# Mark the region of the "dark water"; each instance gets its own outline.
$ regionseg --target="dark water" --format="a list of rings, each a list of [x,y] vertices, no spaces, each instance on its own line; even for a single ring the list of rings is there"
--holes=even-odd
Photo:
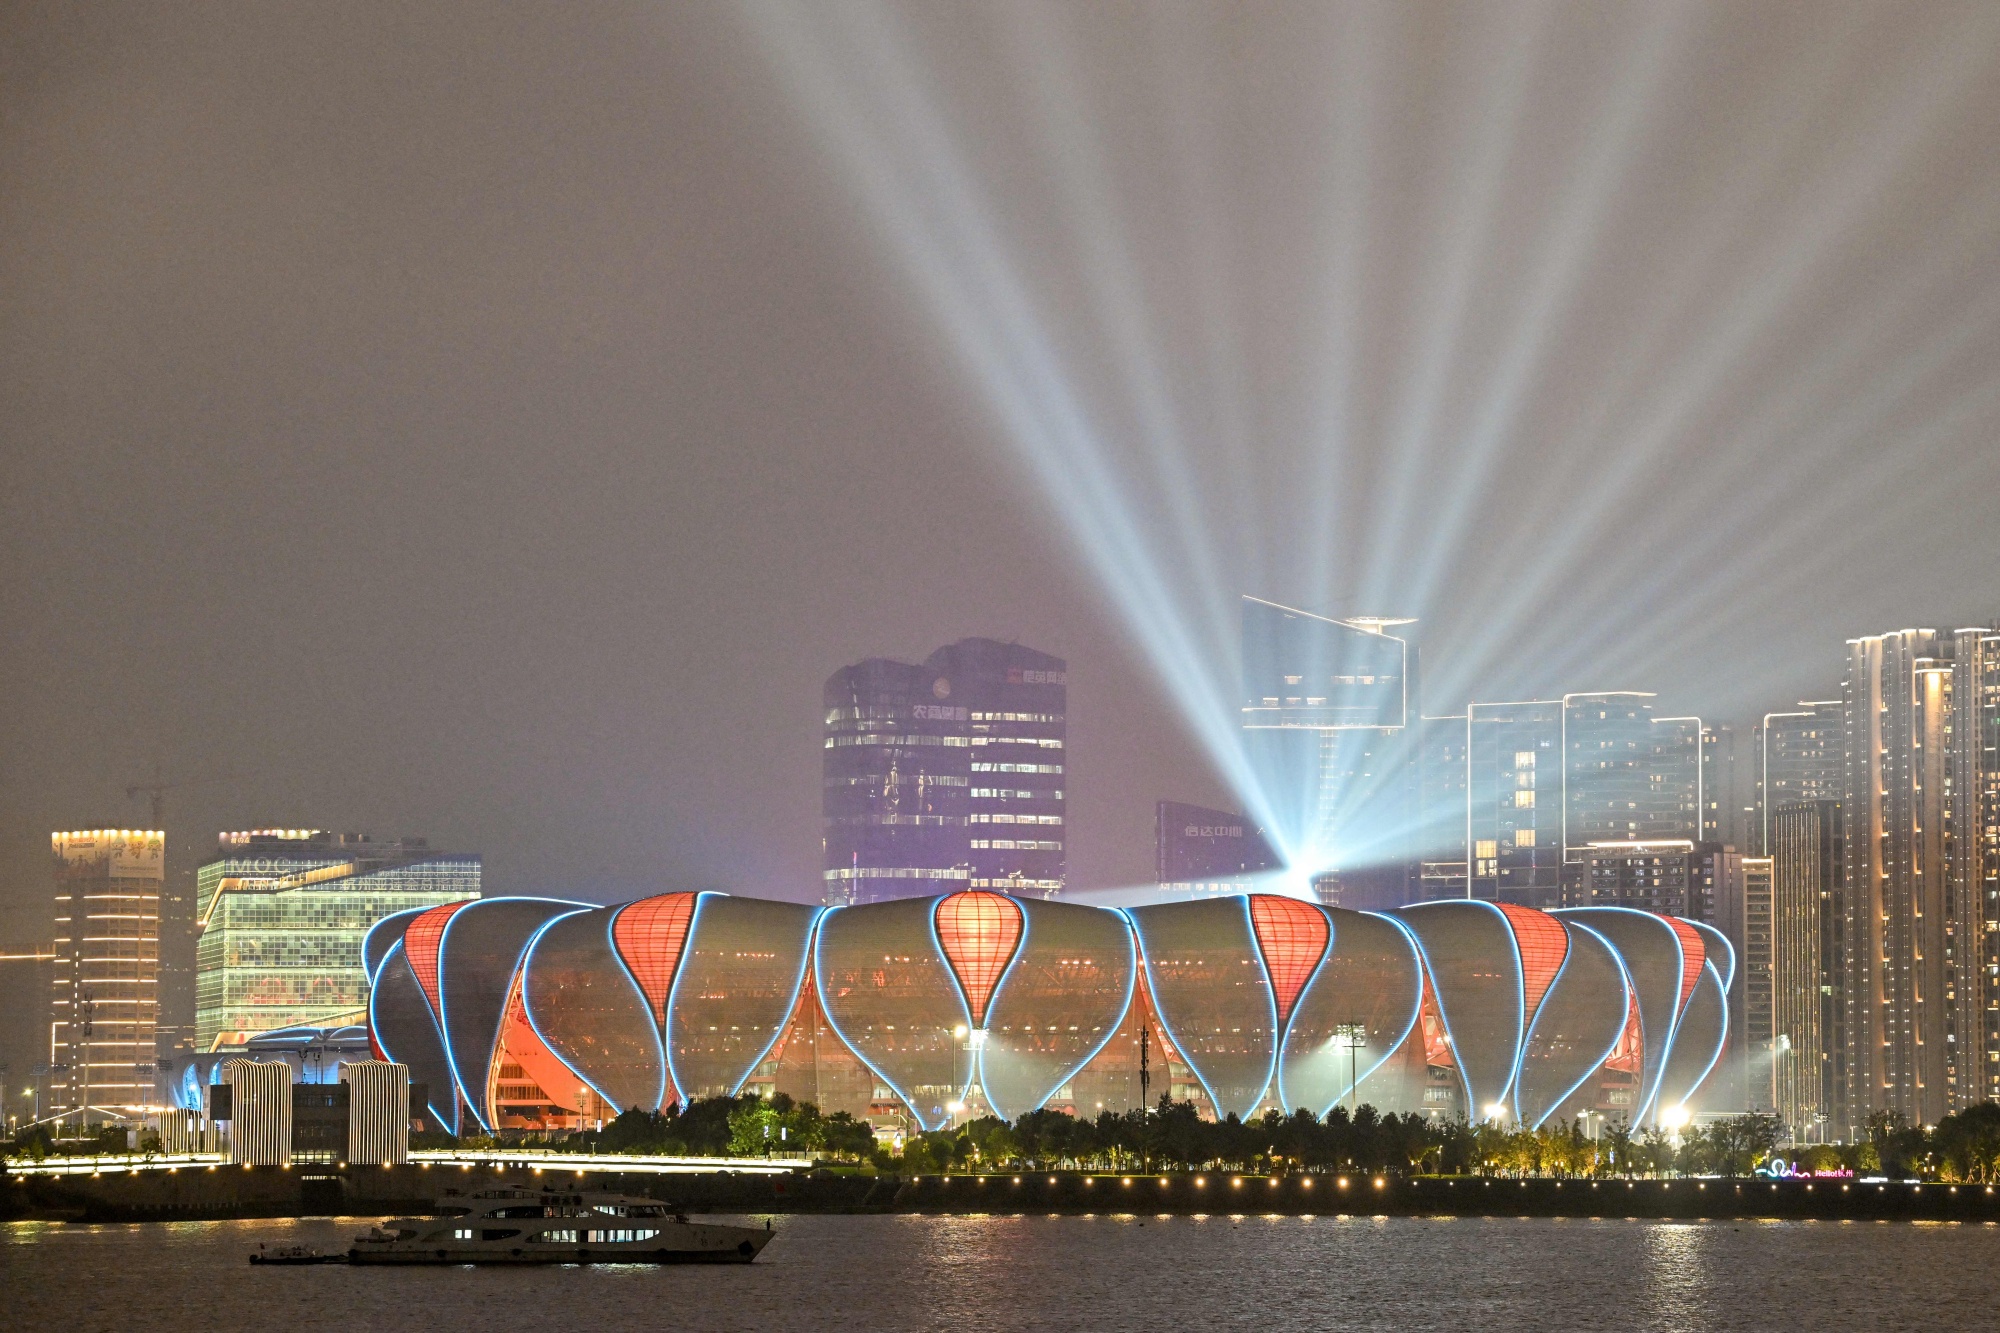
[[[17,1222],[0,1228],[0,1328],[68,1333],[222,1333],[238,1329],[420,1329],[427,1333],[596,1333],[624,1329],[1142,1329],[1189,1333],[1197,1329],[1721,1329],[1992,1329],[2000,1326],[2000,1226],[1810,1222],[1765,1223],[1472,1219],[834,1216],[778,1218],[779,1238],[748,1268],[251,1269],[245,1255],[259,1240],[339,1247],[365,1223],[325,1220],[91,1226]]]

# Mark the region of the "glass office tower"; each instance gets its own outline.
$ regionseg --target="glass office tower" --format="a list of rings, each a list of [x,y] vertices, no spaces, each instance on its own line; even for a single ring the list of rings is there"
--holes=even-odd
[[[833,673],[824,687],[823,786],[824,899],[830,907],[934,894],[971,886],[1044,899],[1058,895],[1066,879],[1065,758],[1066,665],[1062,659],[1015,644],[974,638],[940,648],[920,665],[873,658]]]
[[[478,855],[433,850],[420,838],[382,844],[361,836],[310,830],[272,829],[223,833],[216,854],[196,870],[201,932],[197,944],[196,1043],[202,1052],[239,1046],[257,1033],[293,1026],[325,1027],[364,1022],[369,989],[362,959],[362,938],[376,921],[398,912],[480,897],[482,865]]]
[[[1412,898],[1417,809],[1418,656],[1414,645],[1390,631],[1413,621],[1372,617],[1336,620],[1247,596],[1242,599],[1243,706],[1246,749],[1268,804],[1279,848],[1305,864],[1292,867],[1315,875],[1332,871],[1348,906],[1390,907]]]

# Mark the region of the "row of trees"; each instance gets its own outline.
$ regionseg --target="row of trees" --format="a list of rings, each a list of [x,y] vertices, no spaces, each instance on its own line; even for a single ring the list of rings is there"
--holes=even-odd
[[[781,1094],[766,1101],[755,1096],[707,1099],[661,1113],[627,1112],[600,1130],[570,1135],[554,1145],[580,1152],[739,1155],[806,1153],[916,1174],[1020,1168],[1102,1170],[1381,1171],[1563,1176],[1640,1173],[1746,1174],[1771,1154],[1779,1135],[1775,1120],[1750,1115],[1672,1138],[1653,1129],[1636,1136],[1617,1124],[1593,1138],[1572,1121],[1532,1129],[1479,1125],[1336,1107],[1323,1118],[1304,1111],[1289,1116],[1273,1111],[1251,1121],[1203,1119],[1194,1104],[1163,1098],[1151,1113],[1106,1111],[1092,1120],[1053,1110],[1033,1111],[1010,1122],[989,1115],[953,1129],[913,1135],[896,1155],[879,1146],[869,1126],[843,1112],[825,1116],[813,1105]]]
[[[1910,1125],[1890,1112],[1870,1117],[1863,1140],[1845,1145],[1781,1148],[1776,1118],[1748,1114],[1675,1134],[1612,1123],[1591,1137],[1574,1121],[1555,1122],[1536,1129],[1449,1121],[1336,1107],[1325,1116],[1271,1112],[1250,1121],[1202,1119],[1193,1103],[1162,1098],[1154,1111],[1103,1112],[1092,1120],[1052,1110],[1033,1111],[1010,1122],[989,1115],[954,1129],[914,1135],[896,1155],[879,1145],[870,1126],[845,1112],[822,1114],[816,1106],[783,1095],[704,1099],[657,1114],[629,1110],[599,1130],[569,1135],[551,1146],[578,1152],[718,1156],[803,1154],[917,1174],[1009,1169],[1315,1171],[1381,1171],[1561,1177],[1648,1175],[1746,1175],[1780,1156],[1798,1169],[1987,1183],[2000,1181],[2000,1104],[1985,1103],[1954,1114],[1930,1129]],[[0,1156],[36,1158],[54,1149],[43,1126],[0,1150]],[[129,1152],[125,1130],[105,1127],[91,1145],[63,1143],[63,1151]],[[492,1141],[432,1135],[416,1146],[490,1146]]]
[[[1611,1123],[1592,1136],[1573,1120],[1513,1128],[1338,1107],[1321,1118],[1304,1111],[1289,1116],[1273,1111],[1250,1121],[1203,1119],[1193,1104],[1163,1097],[1152,1113],[1105,1111],[1092,1120],[1052,1110],[1033,1111],[1011,1122],[988,1116],[953,1129],[911,1136],[897,1155],[879,1147],[869,1126],[845,1113],[823,1115],[815,1105],[780,1096],[707,1099],[659,1114],[628,1112],[598,1131],[572,1135],[561,1145],[577,1151],[727,1155],[806,1153],[916,1174],[1021,1168],[1100,1170],[1383,1171],[1554,1177],[1706,1175],[1742,1176],[1781,1156],[1799,1170],[1838,1170],[1955,1181],[2000,1181],[2000,1105],[1988,1103],[1957,1113],[1928,1131],[1889,1113],[1870,1119],[1866,1138],[1853,1144],[1780,1149],[1781,1129],[1775,1117],[1746,1115],[1675,1133]]]

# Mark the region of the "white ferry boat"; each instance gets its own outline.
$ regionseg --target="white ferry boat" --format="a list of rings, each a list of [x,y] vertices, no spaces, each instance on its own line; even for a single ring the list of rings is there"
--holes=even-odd
[[[752,1263],[773,1235],[769,1223],[759,1228],[692,1222],[661,1201],[617,1194],[502,1188],[445,1195],[433,1217],[394,1219],[355,1239],[346,1255],[352,1264]]]

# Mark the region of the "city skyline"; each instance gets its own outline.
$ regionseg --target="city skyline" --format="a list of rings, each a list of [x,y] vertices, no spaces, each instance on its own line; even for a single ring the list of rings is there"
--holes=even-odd
[[[172,897],[218,828],[311,824],[481,849],[493,890],[611,899],[669,882],[811,899],[820,862],[813,691],[835,665],[978,635],[1033,644],[1071,662],[1067,884],[1083,891],[1149,883],[1157,799],[1239,810],[1240,781],[1217,762],[1240,592],[1327,616],[1416,616],[1431,707],[1609,689],[1658,690],[1658,711],[1736,725],[1838,692],[1840,642],[1893,626],[1986,624],[1996,602],[1988,252],[1996,232],[1988,15],[1946,8],[1899,21],[1893,55],[1865,16],[1838,31],[1779,10],[1531,20],[1501,6],[1433,26],[1377,11],[1247,15],[1223,42],[1212,11],[1170,40],[1134,16],[1073,14],[1016,46],[999,18],[907,15],[871,86],[923,110],[886,118],[827,57],[854,36],[843,9],[781,33],[752,13],[517,18],[464,70],[454,22],[411,17],[393,97],[374,96],[380,53],[330,14],[163,20],[48,19],[11,50],[0,245],[22,297],[3,319],[8,485],[0,491],[7,694],[0,701],[0,940],[42,940],[50,829],[152,825],[143,786],[163,787]],[[930,214],[901,212],[909,178],[952,182]],[[1137,54],[1159,37],[1164,84]]]

